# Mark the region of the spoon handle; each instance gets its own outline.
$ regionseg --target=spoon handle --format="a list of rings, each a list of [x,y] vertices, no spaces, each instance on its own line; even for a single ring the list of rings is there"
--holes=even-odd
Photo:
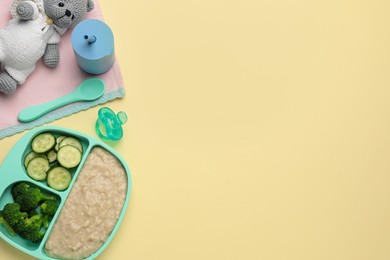
[[[21,111],[18,115],[18,120],[21,122],[25,123],[30,122],[39,118],[47,113],[63,106],[80,100],[79,99],[72,91],[72,93],[54,100],[44,103],[29,107]]]

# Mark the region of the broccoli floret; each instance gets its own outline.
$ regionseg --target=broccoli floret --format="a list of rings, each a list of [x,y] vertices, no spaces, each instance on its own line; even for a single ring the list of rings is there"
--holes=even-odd
[[[29,218],[26,218],[21,221],[19,221],[15,227],[15,230],[21,237],[34,243],[37,243],[41,241],[45,233],[45,232],[41,231],[42,226],[43,222],[43,216],[42,214],[38,214],[33,216]]]
[[[59,205],[58,204],[55,200],[48,200],[41,204],[40,208],[42,213],[49,216],[49,217],[53,217],[55,214],[57,210]]]
[[[29,211],[38,207],[40,203],[46,200],[55,200],[54,196],[49,196],[42,193],[41,192],[38,188],[30,188],[24,191],[15,198],[15,202],[19,203],[22,211]]]
[[[17,203],[9,203],[5,205],[2,212],[3,217],[8,224],[12,227],[13,227],[20,221],[28,217],[28,214],[24,212],[21,212],[20,207],[21,206]]]
[[[52,200],[48,200],[43,203],[40,206],[42,214],[44,215],[43,218],[43,224],[45,228],[47,228],[49,224],[49,222],[53,217],[55,214],[57,210],[59,205],[56,201]]]
[[[3,216],[3,213],[0,209],[0,226],[1,224],[5,226],[9,233],[13,236],[17,235],[16,234],[12,227],[6,222]]]
[[[49,220],[51,220],[55,213],[58,207],[55,197],[41,193],[40,189],[31,186],[27,183],[21,182],[16,184],[10,189],[15,202],[6,204],[0,214],[0,224],[4,224],[10,230],[10,234],[19,234],[21,237],[34,243],[38,243],[43,239],[45,232],[41,230],[42,226],[48,227]],[[40,206],[42,214],[40,214],[35,210]]]
[[[40,232],[28,233],[24,238],[22,235],[23,238],[32,242],[33,243],[39,243],[43,238],[45,234],[46,233],[42,231],[38,231]]]
[[[11,191],[11,193],[14,199],[18,196],[22,194],[27,191],[30,187],[30,185],[28,183],[24,182],[20,182],[12,186]]]

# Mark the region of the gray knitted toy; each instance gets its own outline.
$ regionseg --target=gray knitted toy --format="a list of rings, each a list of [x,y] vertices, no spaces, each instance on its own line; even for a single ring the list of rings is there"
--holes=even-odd
[[[14,92],[19,84],[23,84],[28,76],[32,73],[35,68],[37,61],[43,57],[43,61],[45,65],[51,68],[56,67],[59,61],[59,48],[60,36],[69,28],[74,26],[85,17],[85,14],[94,8],[94,4],[92,0],[14,0],[10,10],[12,18],[4,29],[0,29],[0,62],[2,70],[0,74],[0,91],[6,94],[10,94]]]

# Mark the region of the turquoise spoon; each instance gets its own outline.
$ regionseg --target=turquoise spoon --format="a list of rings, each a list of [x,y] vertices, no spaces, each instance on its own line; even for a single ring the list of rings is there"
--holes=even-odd
[[[89,101],[96,100],[104,94],[105,88],[105,84],[101,79],[97,78],[92,78],[86,80],[82,82],[80,86],[74,90],[74,91],[67,95],[52,101],[45,103],[29,107],[21,111],[18,116],[18,121],[25,123],[30,122],[39,118],[49,112],[66,105],[74,102],[81,101]]]

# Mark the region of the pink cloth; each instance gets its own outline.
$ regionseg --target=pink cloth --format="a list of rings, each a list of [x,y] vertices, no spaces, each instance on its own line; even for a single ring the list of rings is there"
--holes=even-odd
[[[107,101],[116,98],[124,96],[123,84],[119,66],[116,61],[113,67],[107,72],[101,75],[96,76],[85,73],[78,67],[71,43],[71,28],[61,37],[60,48],[60,62],[56,69],[49,69],[40,60],[34,72],[29,76],[24,84],[19,86],[14,94],[8,95],[0,94],[0,139],[18,132],[49,122]],[[106,91],[103,97],[93,102],[79,102],[66,106],[48,114],[45,116],[32,122],[24,124],[19,122],[17,118],[20,111],[27,107],[56,99],[72,92],[82,81],[92,77],[99,77],[106,83]],[[0,28],[4,27],[10,18],[9,10],[12,0],[0,0]],[[97,0],[94,0],[95,6],[94,10],[88,13],[86,19],[92,18],[103,20],[101,10]]]

